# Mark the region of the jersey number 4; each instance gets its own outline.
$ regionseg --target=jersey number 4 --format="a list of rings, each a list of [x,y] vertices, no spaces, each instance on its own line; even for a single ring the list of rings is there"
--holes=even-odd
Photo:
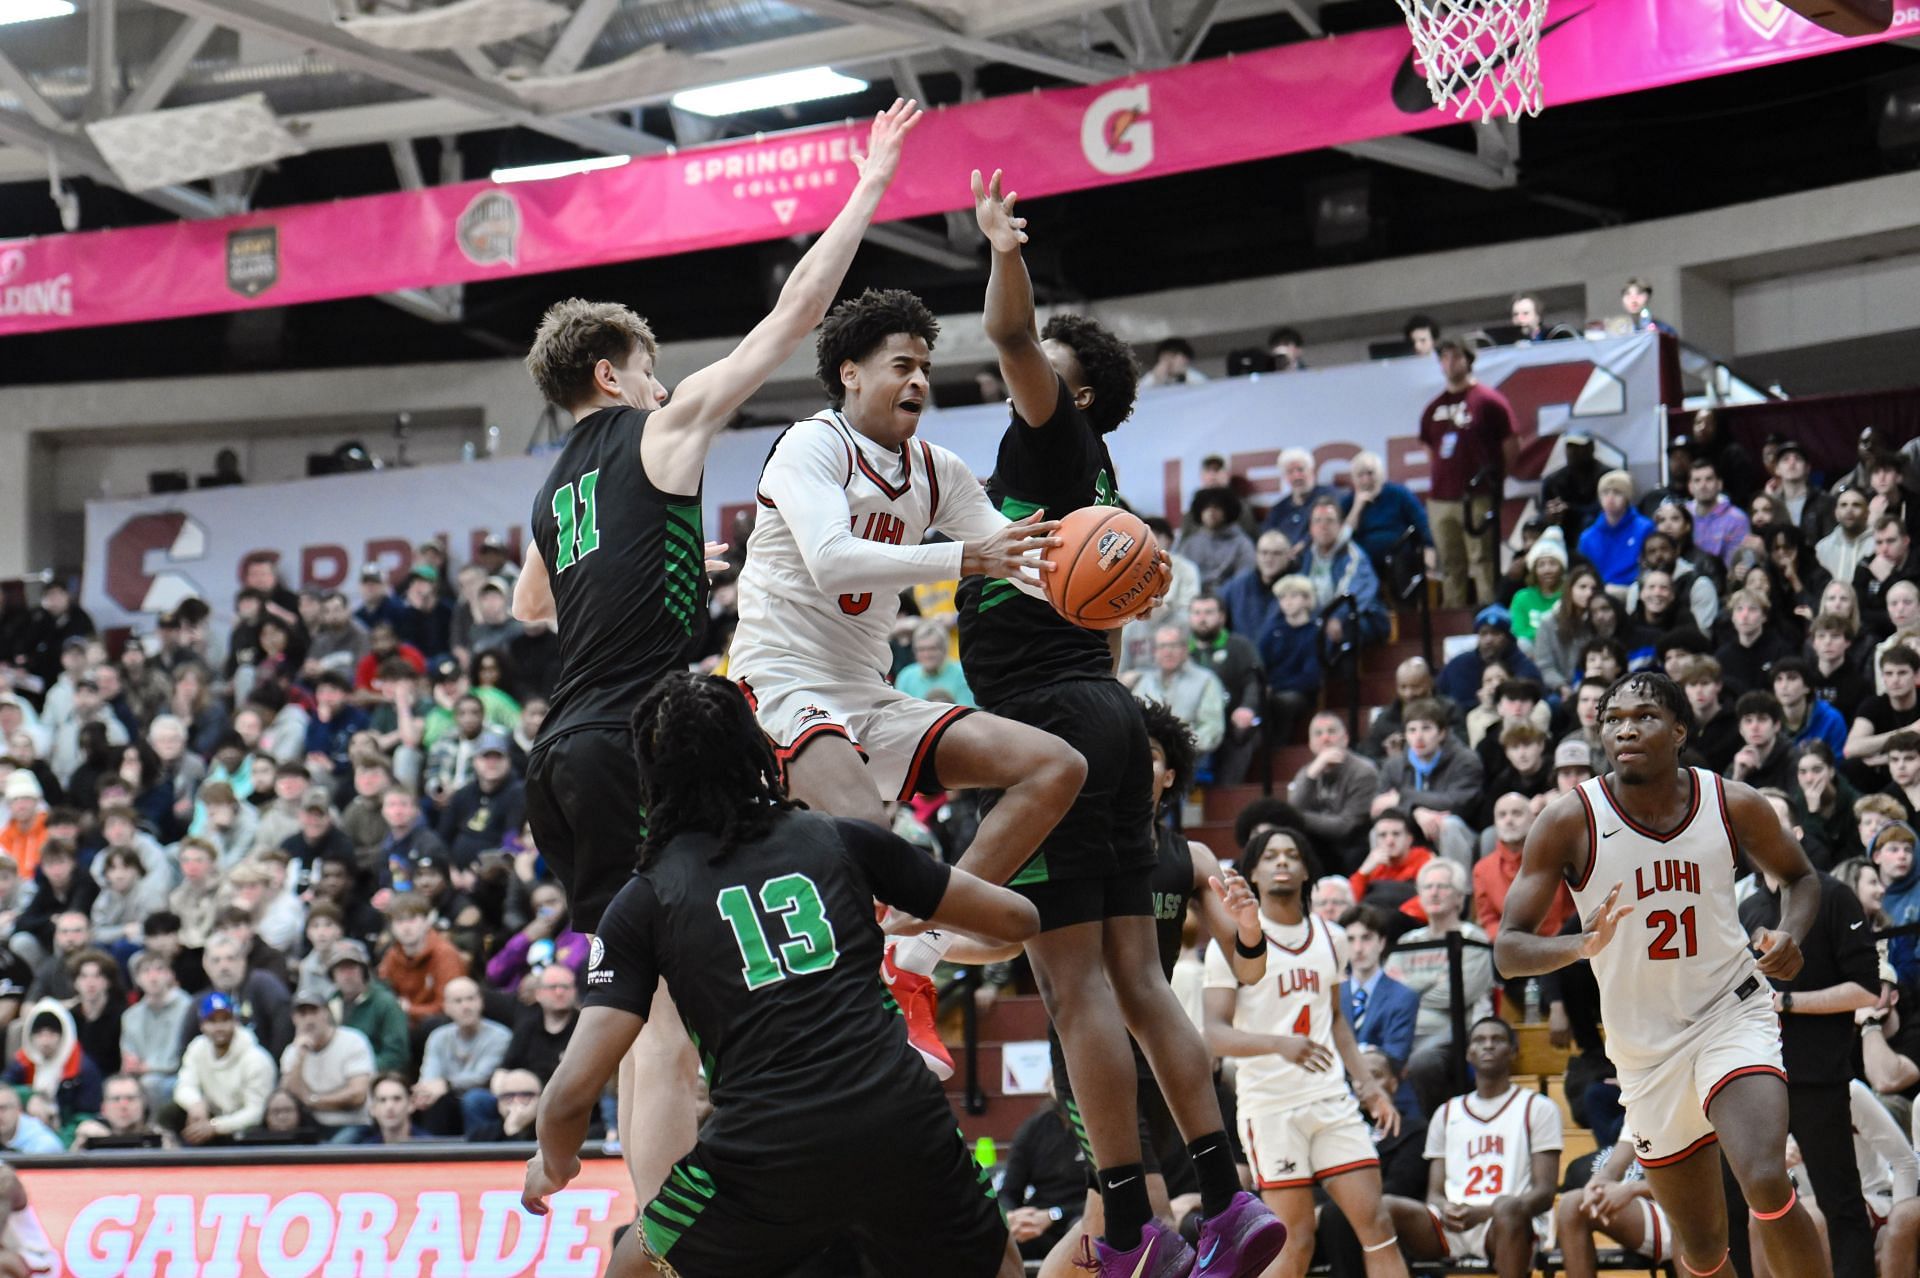
[[[793,873],[769,880],[758,890],[759,904],[767,915],[779,918],[789,939],[778,946],[777,958],[751,894],[744,885],[725,888],[717,896],[716,907],[731,928],[743,961],[742,975],[750,992],[790,977],[823,971],[834,967],[839,957],[835,935],[816,885],[805,874]]]
[[[1682,951],[1675,948],[1673,942],[1677,931],[1684,933],[1684,957],[1692,958],[1697,955],[1695,924],[1695,908],[1690,906],[1677,914],[1664,910],[1654,911],[1647,916],[1646,923],[1648,927],[1656,929],[1658,934],[1649,945],[1648,958],[1656,960],[1671,960],[1683,957]]]
[[[557,521],[557,547],[554,574],[562,573],[599,547],[596,494],[599,473],[597,469],[584,474],[578,481],[576,498],[576,485],[570,482],[555,491],[551,510]]]

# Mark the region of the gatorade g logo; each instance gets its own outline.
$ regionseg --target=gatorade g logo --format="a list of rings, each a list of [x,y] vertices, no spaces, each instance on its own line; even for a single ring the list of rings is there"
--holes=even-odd
[[[1785,25],[1791,13],[1779,0],[1736,0],[1735,7],[1748,26],[1764,39],[1772,40]]]
[[[1125,175],[1142,170],[1154,160],[1154,129],[1149,119],[1149,86],[1144,83],[1119,87],[1102,94],[1089,105],[1082,119],[1081,142],[1084,155],[1094,169],[1107,175]]]
[[[155,613],[170,610],[187,597],[206,595],[191,576],[177,569],[204,559],[207,552],[207,534],[203,526],[183,512],[153,512],[130,517],[108,539],[105,546],[106,594],[125,611]]]
[[[1097,545],[1099,567],[1104,570],[1110,569],[1123,558],[1130,554],[1136,543],[1133,537],[1119,530],[1111,529],[1103,533]]]

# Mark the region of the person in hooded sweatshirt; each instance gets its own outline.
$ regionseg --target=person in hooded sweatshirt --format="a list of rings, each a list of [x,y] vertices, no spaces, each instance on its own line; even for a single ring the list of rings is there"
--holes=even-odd
[[[81,1048],[71,1015],[61,1002],[47,997],[34,1004],[29,1015],[27,1037],[0,1079],[5,1084],[25,1086],[55,1103],[63,1124],[73,1123],[82,1114],[98,1113],[102,1098],[103,1076]]]
[[[1920,921],[1920,875],[1915,856],[1916,833],[1913,826],[1904,821],[1891,821],[1880,829],[1869,844],[1868,855],[1879,871],[1886,888],[1881,907],[1893,926]],[[1889,959],[1901,983],[1910,986],[1920,975],[1920,954],[1913,936],[1895,936],[1890,942]]]
[[[261,1122],[277,1076],[274,1061],[246,1027],[236,1021],[233,1000],[223,993],[210,991],[199,998],[196,1010],[201,1030],[184,1052],[172,1100],[160,1114],[160,1125],[179,1134],[184,1143],[194,1146],[229,1142],[235,1135]]]

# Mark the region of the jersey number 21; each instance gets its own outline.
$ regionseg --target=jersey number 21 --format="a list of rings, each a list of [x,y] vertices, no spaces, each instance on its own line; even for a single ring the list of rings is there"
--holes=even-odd
[[[749,992],[792,977],[828,970],[838,962],[837,940],[816,884],[805,874],[792,873],[769,880],[758,890],[759,905],[767,915],[779,917],[789,939],[779,945],[775,954],[748,887],[728,886],[719,893],[715,905],[730,927],[743,961],[742,974]]]

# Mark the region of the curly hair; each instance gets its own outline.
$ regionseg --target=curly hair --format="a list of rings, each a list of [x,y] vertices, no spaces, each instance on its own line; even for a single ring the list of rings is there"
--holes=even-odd
[[[1058,341],[1073,351],[1094,398],[1086,414],[1096,430],[1103,435],[1115,429],[1131,415],[1137,397],[1140,370],[1130,347],[1098,322],[1075,314],[1058,314],[1049,319],[1041,333],[1041,339]]]
[[[1663,673],[1650,670],[1630,673],[1616,680],[1604,693],[1597,707],[1596,718],[1603,721],[1612,700],[1623,691],[1632,691],[1648,697],[1665,709],[1686,732],[1686,742],[1691,743],[1697,735],[1694,712],[1682,685]]]
[[[860,362],[880,347],[891,334],[902,333],[923,338],[931,350],[938,336],[939,323],[929,308],[916,295],[904,290],[869,289],[858,297],[844,301],[830,311],[816,339],[817,377],[832,406],[842,407],[846,393],[839,374],[842,364],[849,360]]]
[[[631,718],[647,829],[638,860],[644,866],[680,833],[697,832],[714,835],[725,848],[763,835],[776,812],[792,809],[774,752],[740,689],[726,679],[683,672],[660,681],[637,705]]]
[[[1166,705],[1149,699],[1141,704],[1150,741],[1160,747],[1171,782],[1161,801],[1160,811],[1164,812],[1179,804],[1193,781],[1197,749],[1195,737],[1190,727]]]

